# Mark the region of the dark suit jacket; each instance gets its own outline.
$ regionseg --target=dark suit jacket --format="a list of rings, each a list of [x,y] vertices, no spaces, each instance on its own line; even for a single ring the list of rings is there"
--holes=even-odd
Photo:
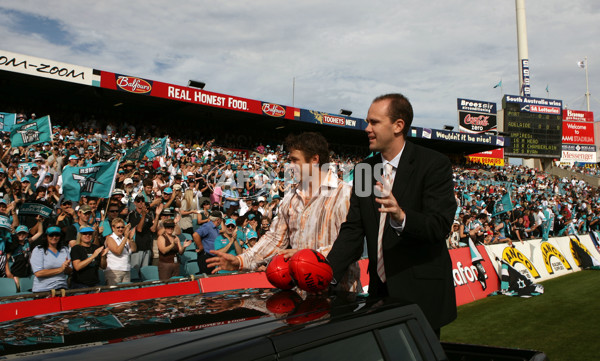
[[[450,256],[445,241],[449,233],[457,205],[454,197],[451,164],[447,157],[435,151],[414,144],[407,141],[397,168],[392,191],[398,203],[406,214],[405,229],[399,234],[391,227],[388,215],[383,236],[384,262],[389,295],[416,303],[420,306],[433,328],[438,329],[456,318],[456,304]],[[328,256],[336,280],[341,280],[349,265],[359,259],[363,249],[363,240],[366,235],[369,260],[369,295],[379,295],[381,283],[377,274],[377,240],[380,215],[374,194],[359,196],[361,181],[363,191],[373,189],[375,182],[372,171],[361,171],[357,164],[354,176],[354,185],[348,215]],[[374,169],[375,164],[382,162],[379,153],[360,164],[365,169]]]

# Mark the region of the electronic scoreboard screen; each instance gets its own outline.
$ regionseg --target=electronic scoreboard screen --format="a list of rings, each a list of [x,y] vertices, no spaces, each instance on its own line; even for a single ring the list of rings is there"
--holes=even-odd
[[[504,116],[504,132],[509,134],[511,140],[510,145],[505,147],[505,155],[511,157],[542,158],[560,158],[562,147],[562,101],[547,99],[505,95],[503,100]]]

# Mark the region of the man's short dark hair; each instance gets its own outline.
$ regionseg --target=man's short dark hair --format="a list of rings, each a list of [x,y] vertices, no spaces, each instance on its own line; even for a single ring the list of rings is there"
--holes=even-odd
[[[376,97],[373,101],[373,103],[385,100],[390,100],[389,105],[388,111],[388,115],[393,122],[398,119],[403,119],[405,123],[405,126],[402,132],[405,138],[407,137],[410,128],[412,123],[413,117],[413,109],[411,104],[406,97],[399,93],[391,93]]]
[[[311,159],[315,155],[319,155],[319,167],[329,162],[329,149],[327,140],[319,133],[315,132],[306,132],[298,135],[294,135],[292,134],[287,137],[285,141],[286,147],[289,152],[296,150],[301,151],[307,160]]]

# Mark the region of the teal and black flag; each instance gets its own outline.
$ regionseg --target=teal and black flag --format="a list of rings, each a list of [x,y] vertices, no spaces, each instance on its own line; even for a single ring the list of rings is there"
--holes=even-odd
[[[500,214],[508,212],[513,210],[513,207],[509,192],[505,194],[503,195],[501,199],[496,202],[494,206],[493,216],[496,216]]]
[[[118,169],[119,161],[108,162],[93,164],[82,167],[75,167],[69,166],[65,167],[62,174],[63,184],[63,195],[65,199],[73,201],[78,201],[82,195],[101,198],[109,198],[112,193]]]
[[[167,151],[168,137],[164,137],[164,138],[159,139],[151,143],[149,148],[145,154],[147,156],[148,160],[151,160],[156,157],[166,155]]]
[[[492,293],[488,296],[503,294],[509,296],[515,296],[527,298],[540,295],[544,293],[544,286],[534,283],[505,261],[501,259],[501,285],[500,290]]]
[[[468,243],[470,251],[472,264],[476,267],[477,271],[477,278],[481,285],[483,290],[487,289],[487,284],[486,280],[488,276],[487,275],[485,269],[481,263],[485,260],[484,259],[471,238],[472,237],[468,237]]]
[[[107,160],[115,156],[116,152],[109,144],[102,140],[101,139],[98,148],[98,155],[101,160]]]
[[[128,160],[133,161],[137,161],[142,160],[147,153],[150,149],[152,145],[152,143],[148,142],[144,142],[143,144],[135,148],[129,149],[127,149],[125,154],[121,159],[121,161],[126,161]]]
[[[26,122],[13,125],[12,128],[10,138],[12,147],[18,147],[22,146],[25,147],[39,143],[50,142],[52,141],[52,128],[50,118],[48,115],[40,118]]]

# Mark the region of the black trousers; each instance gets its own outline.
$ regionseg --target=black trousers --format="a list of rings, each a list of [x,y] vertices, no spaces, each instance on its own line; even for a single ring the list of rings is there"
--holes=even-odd
[[[213,271],[215,267],[210,268],[207,266],[206,259],[210,258],[215,256],[210,254],[203,251],[202,251],[198,253],[197,261],[199,268],[199,272],[200,274],[204,273],[208,275],[210,275],[212,271]]]

